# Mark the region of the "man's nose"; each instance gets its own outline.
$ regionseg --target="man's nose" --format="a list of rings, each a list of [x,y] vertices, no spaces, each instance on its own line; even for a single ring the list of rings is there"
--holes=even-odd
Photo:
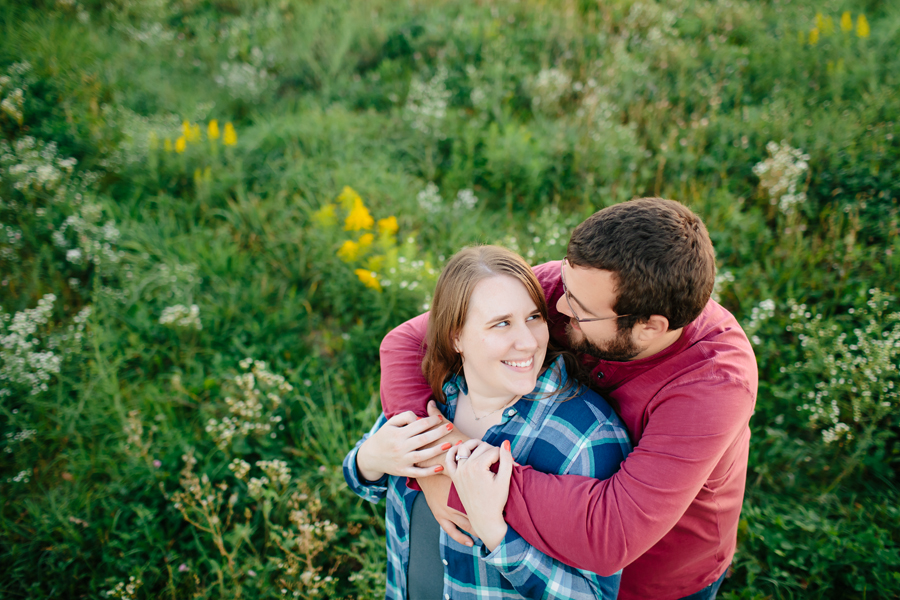
[[[572,312],[564,294],[558,300],[556,306],[557,310],[561,313],[566,315],[572,318],[575,316]]]

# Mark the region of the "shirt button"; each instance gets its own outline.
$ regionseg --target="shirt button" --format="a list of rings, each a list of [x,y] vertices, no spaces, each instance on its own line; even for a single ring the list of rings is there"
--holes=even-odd
[[[448,565],[448,561],[445,559],[441,561],[443,562],[442,563],[446,566]]]
[[[450,600],[450,598],[449,594],[445,594],[445,598],[446,600]]]
[[[457,392],[455,386],[451,385],[449,386],[448,387],[448,392],[453,393]]]
[[[596,376],[597,376],[598,379],[602,379],[604,377],[604,373],[602,371],[598,371]]]
[[[507,416],[510,417],[511,417],[517,414],[517,412],[515,409],[511,409],[507,412]]]

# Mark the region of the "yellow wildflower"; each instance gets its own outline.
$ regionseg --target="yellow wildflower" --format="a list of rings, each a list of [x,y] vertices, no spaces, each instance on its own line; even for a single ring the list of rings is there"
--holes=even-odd
[[[198,124],[194,124],[189,127],[188,134],[185,136],[188,142],[195,142],[200,140],[201,134],[200,128]]]
[[[189,122],[185,120],[182,124],[181,131],[182,129],[182,136],[186,138],[186,139],[190,136],[191,126]]]
[[[175,151],[178,153],[183,153],[186,148],[186,140],[184,136],[180,136],[175,143]]]
[[[858,16],[856,32],[859,37],[864,38],[868,38],[870,34],[870,27],[866,18],[864,15],[861,14]]]
[[[815,16],[815,27],[821,30],[825,29],[824,28],[824,18],[821,12],[817,12]]]
[[[812,47],[817,44],[819,39],[819,29],[814,27],[810,30],[809,35],[809,43]]]
[[[371,246],[374,240],[374,235],[370,233],[366,233],[361,236],[358,241],[361,250],[364,250],[370,246]]]
[[[223,143],[227,146],[232,146],[237,144],[237,136],[234,128],[232,122],[227,122],[224,128]]]
[[[313,220],[323,227],[330,227],[336,224],[337,220],[335,212],[336,208],[334,204],[330,203],[323,206],[313,214]]]
[[[365,269],[356,269],[354,272],[362,283],[367,287],[380,292],[382,288],[376,277],[376,273]]]
[[[164,141],[164,148],[166,152],[171,152],[173,149],[172,143],[170,138],[166,138]]]
[[[209,139],[214,140],[218,139],[220,137],[220,133],[218,123],[216,119],[214,119],[209,122],[207,131]]]
[[[342,190],[337,199],[348,212],[353,209],[357,202],[362,202],[362,199],[354,189],[346,185]]]
[[[834,21],[831,16],[826,16],[821,27],[820,28],[824,36],[828,36],[834,33]]]
[[[380,220],[377,223],[377,227],[380,234],[385,235],[392,235],[396,233],[399,228],[397,220],[395,216],[391,216]]]
[[[358,243],[351,240],[346,240],[337,252],[337,256],[343,261],[349,263],[355,260],[358,256],[360,251],[360,247]]]
[[[845,11],[841,17],[840,24],[841,30],[847,32],[853,29],[853,24],[851,14],[849,11]]]
[[[374,220],[360,198],[357,197],[352,208],[345,221],[345,225],[344,229],[348,231],[356,231],[365,229],[369,229],[374,225]]]

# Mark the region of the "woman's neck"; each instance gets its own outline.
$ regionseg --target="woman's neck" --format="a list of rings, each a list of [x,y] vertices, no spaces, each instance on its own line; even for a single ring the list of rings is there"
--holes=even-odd
[[[521,395],[511,396],[490,396],[482,394],[470,387],[469,386],[467,397],[472,408],[479,418],[488,414],[499,411],[504,408],[513,404],[521,397]]]

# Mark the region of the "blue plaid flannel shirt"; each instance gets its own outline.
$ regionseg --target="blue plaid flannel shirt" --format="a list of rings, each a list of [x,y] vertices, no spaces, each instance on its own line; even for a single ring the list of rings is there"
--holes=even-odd
[[[482,439],[496,446],[509,439],[516,462],[546,473],[583,475],[603,479],[612,476],[632,448],[626,429],[606,401],[588,388],[578,385],[564,393],[566,402],[560,393],[568,378],[564,363],[560,356],[540,376],[534,391],[503,411],[500,423],[490,428]],[[621,572],[605,577],[566,565],[538,551],[509,527],[506,537],[492,552],[488,552],[479,539],[473,536],[474,546],[470,548],[459,544],[440,530],[440,548],[444,566],[444,600],[486,600],[524,598],[545,598],[574,600],[602,598],[609,599],[617,596]],[[386,600],[407,600],[407,568],[409,560],[409,538],[410,516],[417,491],[407,488],[404,477],[386,476],[376,482],[362,482],[356,467],[356,457],[360,444],[387,422],[383,413],[372,428],[345,457],[343,467],[344,477],[354,494],[374,503],[387,496],[386,526],[388,558]],[[453,421],[459,389],[467,390],[464,377],[454,376],[442,387],[448,403],[439,406],[447,420]]]

